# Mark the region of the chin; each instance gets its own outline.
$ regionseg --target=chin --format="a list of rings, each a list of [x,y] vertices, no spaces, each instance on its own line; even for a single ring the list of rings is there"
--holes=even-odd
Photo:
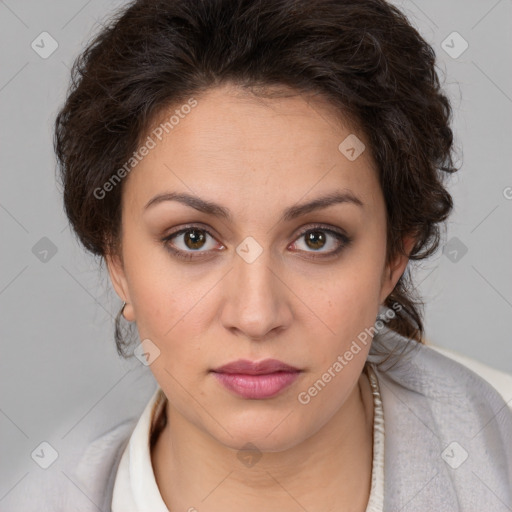
[[[232,449],[237,451],[245,449],[272,453],[281,452],[292,448],[307,438],[308,434],[305,430],[305,426],[303,421],[297,422],[297,418],[294,418],[291,423],[284,419],[289,414],[289,410],[285,411],[281,411],[277,414],[268,415],[265,420],[259,412],[251,419],[247,417],[241,423],[239,420],[231,423],[226,421],[223,424],[227,432],[223,429],[217,430],[218,436],[214,435],[219,442]],[[292,412],[288,418],[290,419],[294,416]]]

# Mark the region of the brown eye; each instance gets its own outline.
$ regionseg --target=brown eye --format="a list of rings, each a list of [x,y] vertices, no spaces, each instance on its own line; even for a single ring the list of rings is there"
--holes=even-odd
[[[312,249],[316,250],[320,249],[324,246],[326,242],[326,238],[325,234],[321,231],[316,230],[307,232],[305,236],[306,244]]]
[[[349,245],[352,239],[343,233],[320,226],[314,226],[302,231],[292,246],[294,250],[308,254],[308,257],[313,258],[331,257],[336,255]]]
[[[195,229],[197,228],[193,228],[187,230],[184,234],[183,242],[187,248],[196,250],[201,249],[204,244],[206,237],[203,230]]]
[[[223,249],[222,244],[217,243],[216,239],[212,236],[208,230],[195,226],[189,226],[168,235],[161,240],[166,250],[178,258],[185,260],[190,260],[194,258],[199,258],[211,255],[211,250],[216,248]]]

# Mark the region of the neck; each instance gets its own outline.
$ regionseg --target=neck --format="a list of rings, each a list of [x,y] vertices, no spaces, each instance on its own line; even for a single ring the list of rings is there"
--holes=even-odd
[[[370,494],[373,438],[373,399],[370,385],[364,371],[357,384],[343,405],[321,429],[301,443],[284,451],[263,453],[255,465],[246,466],[240,462],[237,451],[223,445],[188,421],[167,402],[167,422],[152,450],[152,459],[155,476],[161,495],[169,510],[205,510],[212,512],[231,510],[239,507],[247,512],[271,508],[287,511],[297,510],[298,506],[311,512],[328,510],[334,505],[333,510],[364,511]]]

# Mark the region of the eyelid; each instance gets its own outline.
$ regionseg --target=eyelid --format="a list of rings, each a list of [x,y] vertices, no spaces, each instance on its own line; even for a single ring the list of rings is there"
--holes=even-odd
[[[315,223],[306,226],[296,235],[292,244],[294,244],[305,234],[314,230],[330,233],[333,237],[337,239],[337,247],[333,250],[327,252],[315,251],[304,251],[300,250],[296,251],[298,257],[303,257],[309,260],[319,260],[328,261],[333,259],[339,257],[342,252],[351,245],[353,238],[346,233],[343,229],[332,226],[319,223]],[[304,257],[301,254],[303,253],[308,255]]]
[[[294,236],[298,237],[311,230],[320,229],[328,231],[332,231],[348,238],[350,237],[347,234],[343,229],[328,225],[320,223],[313,223],[307,225],[299,230],[299,232]],[[217,240],[217,236],[211,232],[213,230],[208,226],[200,222],[185,224],[177,230],[163,237],[163,239],[168,239],[190,229],[197,228],[204,231]]]
[[[194,229],[198,229],[199,231],[203,231],[209,236],[214,239],[218,243],[224,247],[224,244],[218,241],[218,237],[213,233],[211,228],[206,226],[201,223],[192,223],[190,224],[181,226],[181,227],[174,231],[162,237],[160,241],[164,242],[168,242],[172,239],[183,234],[188,231]],[[200,251],[194,251],[198,253],[202,251]],[[201,252],[207,252],[206,250]],[[193,250],[189,252],[194,252]]]
[[[297,235],[298,238],[307,232],[317,230],[321,230],[329,232],[333,232],[349,239],[349,236],[345,232],[345,231],[340,228],[336,228],[336,227],[318,223],[317,224],[313,223],[308,225],[301,229]]]

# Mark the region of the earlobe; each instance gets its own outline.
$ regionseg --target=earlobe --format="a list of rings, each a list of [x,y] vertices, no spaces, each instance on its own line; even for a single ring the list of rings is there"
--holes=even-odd
[[[126,303],[122,313],[126,320],[131,321],[135,320],[129,292],[129,289],[123,265],[118,254],[107,254],[105,257],[106,266],[113,286],[117,294],[122,301]]]

